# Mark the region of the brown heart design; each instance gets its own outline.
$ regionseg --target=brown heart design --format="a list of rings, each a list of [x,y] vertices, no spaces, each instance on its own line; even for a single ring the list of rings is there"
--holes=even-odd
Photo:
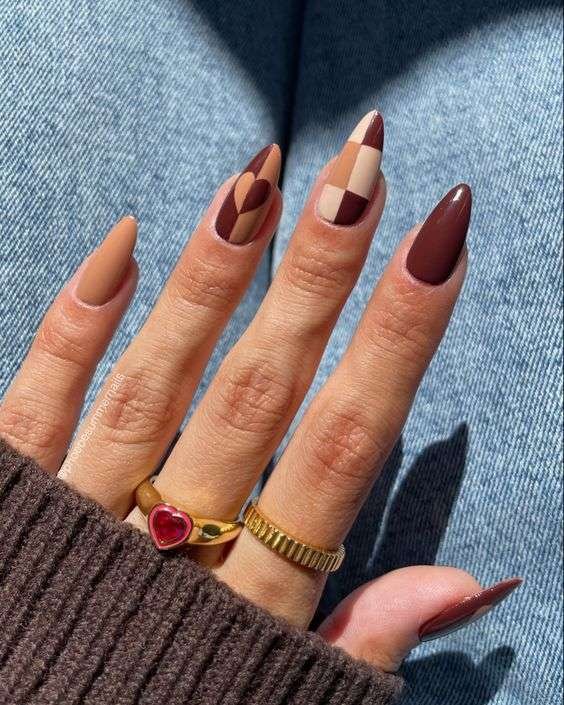
[[[240,212],[241,213],[245,213],[253,210],[264,204],[267,200],[270,194],[272,187],[268,181],[264,179],[256,179],[245,196]]]

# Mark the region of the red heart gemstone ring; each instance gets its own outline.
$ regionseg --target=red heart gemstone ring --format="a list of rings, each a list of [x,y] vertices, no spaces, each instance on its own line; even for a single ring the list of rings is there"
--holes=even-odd
[[[189,537],[194,525],[189,515],[182,511],[170,505],[163,503],[159,503],[153,507],[148,517],[148,524],[150,536],[158,549],[165,550],[175,548],[185,542]]]
[[[160,493],[149,480],[145,480],[136,488],[136,502],[138,507],[147,518],[150,537],[157,548],[164,551],[174,549],[186,544],[197,545],[218,545],[235,539],[242,530],[242,522],[237,520],[233,521],[226,521],[197,517],[169,503],[163,499]]]

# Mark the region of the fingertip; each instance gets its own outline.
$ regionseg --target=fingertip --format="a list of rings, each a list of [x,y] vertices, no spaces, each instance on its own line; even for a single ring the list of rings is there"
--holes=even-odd
[[[449,605],[457,604],[469,596],[480,593],[482,589],[477,580],[470,574],[462,569],[442,566],[412,566],[393,571],[359,588],[341,603],[330,617],[320,626],[319,633],[330,643],[340,646],[357,658],[362,658],[387,671],[396,671],[408,653],[419,644],[421,627],[443,611]]]
[[[482,617],[504,600],[522,584],[522,578],[511,578],[500,581],[489,587],[461,596],[455,601],[450,601],[437,613],[419,627],[418,634],[420,641],[429,641],[445,636],[466,626]]]

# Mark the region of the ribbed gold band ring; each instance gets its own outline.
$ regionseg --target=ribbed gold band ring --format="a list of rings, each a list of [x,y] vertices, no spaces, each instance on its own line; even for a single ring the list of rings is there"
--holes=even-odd
[[[271,550],[283,556],[289,560],[301,566],[321,572],[333,572],[339,569],[345,557],[345,549],[342,544],[337,550],[326,550],[305,543],[287,534],[266,518],[258,508],[256,501],[252,501],[245,510],[243,520],[245,527],[260,541]]]

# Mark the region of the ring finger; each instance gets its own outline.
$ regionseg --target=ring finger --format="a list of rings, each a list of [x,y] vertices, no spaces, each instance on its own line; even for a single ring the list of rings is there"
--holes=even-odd
[[[466,266],[465,238],[470,216],[471,196],[468,186],[460,185],[447,194],[420,229],[411,232],[400,246],[377,286],[348,349],[337,368],[312,403],[259,498],[260,510],[268,520],[287,534],[309,545],[335,550],[344,539],[381,467],[401,431],[421,379],[442,337],[463,282]],[[279,615],[301,626],[309,624],[324,583],[323,575],[300,567],[265,545],[248,531],[244,531],[218,572],[220,576],[256,603],[275,608]],[[286,586],[280,600],[272,601],[279,585]],[[284,550],[284,540],[277,544]]]

